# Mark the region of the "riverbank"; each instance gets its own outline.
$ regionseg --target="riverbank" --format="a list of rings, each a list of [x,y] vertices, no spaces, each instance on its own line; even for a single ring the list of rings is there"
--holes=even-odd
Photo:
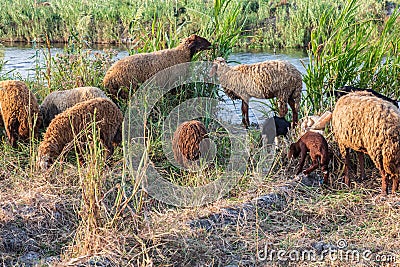
[[[218,38],[218,34],[230,34],[238,28],[240,36],[235,46],[249,48],[260,48],[307,47],[312,30],[318,27],[321,18],[328,11],[332,12],[332,16],[326,26],[327,33],[338,17],[346,1],[318,1],[274,0],[270,1],[258,0],[206,1],[200,0],[188,1],[139,1],[127,0],[107,1],[103,0],[91,1],[84,1],[72,0],[67,2],[60,0],[41,1],[7,0],[0,3],[0,41],[27,42],[45,42],[47,37],[51,43],[67,43],[74,37],[89,43],[106,44],[128,44],[141,48],[151,40],[155,40],[165,47],[173,46],[176,41],[192,33],[197,33],[209,39]],[[369,19],[374,20],[378,31],[380,26],[389,14],[398,7],[399,0],[391,2],[385,1],[367,0],[359,3],[357,20]],[[374,38],[377,33],[372,33],[370,38]]]

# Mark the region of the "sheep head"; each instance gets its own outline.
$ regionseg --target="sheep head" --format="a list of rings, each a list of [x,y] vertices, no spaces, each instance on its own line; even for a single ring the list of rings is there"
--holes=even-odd
[[[214,59],[212,67],[209,73],[209,76],[212,77],[215,75],[218,69],[219,65],[222,65],[227,66],[226,60],[225,59],[221,57],[216,57],[218,58]]]
[[[301,150],[299,144],[295,143],[292,143],[290,146],[288,154],[288,159],[291,159],[292,157],[297,158],[300,154]]]
[[[191,57],[198,52],[211,49],[211,43],[207,40],[204,38],[194,34],[188,37],[189,38],[184,39],[183,43],[188,49],[189,47]]]

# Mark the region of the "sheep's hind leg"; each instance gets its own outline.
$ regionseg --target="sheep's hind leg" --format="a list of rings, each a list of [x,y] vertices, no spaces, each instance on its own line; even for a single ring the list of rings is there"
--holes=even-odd
[[[242,123],[245,125],[246,129],[250,126],[250,124],[248,112],[249,107],[248,103],[244,100],[242,100],[242,104],[241,108],[242,112]]]
[[[357,152],[358,159],[359,165],[360,175],[360,179],[361,181],[365,180],[366,177],[365,172],[365,168],[364,164],[365,166],[364,153],[362,152]]]
[[[347,186],[350,186],[349,171],[350,157],[349,152],[349,148],[346,148],[344,152],[345,156],[345,160],[344,177],[344,181]]]
[[[388,177],[385,171],[381,171],[382,182],[381,193],[383,195],[388,195],[388,185],[387,187],[388,181]],[[393,191],[393,188],[392,189]]]
[[[391,177],[393,177],[392,180],[393,181],[392,184],[392,194],[395,194],[398,189],[399,183],[399,178],[398,174],[396,174]]]

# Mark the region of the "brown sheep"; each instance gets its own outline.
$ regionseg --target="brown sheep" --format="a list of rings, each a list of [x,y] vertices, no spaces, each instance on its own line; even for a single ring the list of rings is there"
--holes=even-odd
[[[15,148],[17,144],[17,140],[28,140],[29,138],[38,136],[38,128],[41,123],[41,118],[39,110],[39,106],[36,98],[32,92],[31,92],[23,81],[7,80],[5,81],[0,81],[0,111],[2,116],[2,120],[10,143]]]
[[[181,63],[190,62],[195,53],[205,50],[210,49],[211,43],[204,38],[193,34],[187,38],[184,39],[177,47],[170,49],[166,49],[149,53],[141,53],[126,57],[113,64],[107,71],[103,81],[104,86],[108,89],[111,95],[115,98],[119,97],[126,100],[129,96],[129,88],[134,92],[140,84],[144,82],[158,72],[167,68]]]
[[[38,151],[38,166],[43,169],[48,169],[56,158],[67,144],[74,141],[74,138],[79,136],[78,141],[86,141],[86,135],[83,131],[90,129],[91,125],[95,119],[100,135],[100,139],[107,150],[107,156],[111,156],[114,151],[114,146],[122,142],[122,125],[123,117],[122,113],[112,101],[104,98],[96,98],[79,103],[59,114],[52,120],[44,136],[44,140],[40,143]]]
[[[199,160],[201,156],[205,156],[208,150],[209,146],[209,139],[205,136],[207,136],[207,131],[204,125],[200,122],[196,120],[192,120],[180,124],[174,133],[172,143],[172,148],[175,161],[186,168],[192,167],[195,161]]]
[[[358,154],[360,162],[361,176],[365,177],[363,153],[368,154],[380,172],[382,179],[381,194],[388,194],[388,188],[387,183],[390,175],[393,181],[392,192],[394,194],[398,187],[400,168],[400,111],[396,106],[389,102],[381,99],[366,91],[361,91],[347,94],[339,99],[336,104],[332,116],[332,125],[335,138],[339,146],[341,153],[345,158],[344,180],[346,185],[350,186],[350,180],[348,175],[349,157],[349,149],[355,150]]]
[[[330,182],[328,181],[329,175],[329,171],[328,167],[330,159],[328,144],[325,138],[320,134],[315,132],[309,131],[304,134],[296,143],[291,143],[288,154],[288,158],[291,159],[292,157],[297,158],[300,154],[300,160],[299,167],[296,173],[297,175],[302,171],[308,151],[312,161],[312,165],[307,169],[303,173],[307,175],[316,169],[320,165],[324,175],[324,184],[326,185]]]
[[[210,72],[210,77],[216,74],[223,89],[228,96],[233,100],[238,99],[242,99],[242,107],[243,123],[247,129],[250,125],[248,111],[249,98],[253,97],[261,99],[268,99],[276,97],[278,99],[279,117],[284,118],[288,111],[287,103],[291,107],[293,115],[293,127],[298,123],[298,114],[301,97],[302,85],[302,75],[293,65],[286,61],[274,60],[250,64],[244,64],[230,67],[223,58],[215,58],[212,68]]]

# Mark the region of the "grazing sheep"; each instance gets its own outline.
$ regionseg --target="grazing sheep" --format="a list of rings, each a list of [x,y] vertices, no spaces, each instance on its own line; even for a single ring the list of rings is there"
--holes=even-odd
[[[39,108],[43,119],[43,126],[46,127],[50,124],[51,120],[58,114],[73,106],[78,103],[99,97],[102,98],[107,98],[106,94],[100,89],[96,87],[80,87],[68,90],[55,91],[46,96]]]
[[[289,104],[293,113],[293,125],[296,125],[298,121],[298,115],[302,86],[302,78],[301,74],[293,65],[286,61],[274,60],[246,65],[245,64],[232,67],[228,66],[226,62],[223,58],[216,58],[210,73],[211,77],[216,74],[222,87],[227,95],[233,100],[238,99],[242,99],[242,107],[243,123],[247,129],[250,125],[248,111],[248,105],[250,97],[262,99],[267,99],[275,97],[278,99],[279,113],[279,117],[285,117],[288,111],[287,104]]]
[[[300,154],[300,160],[299,167],[296,173],[297,175],[302,171],[308,151],[312,161],[312,165],[307,169],[303,173],[307,175],[317,168],[320,165],[324,175],[324,183],[326,186],[329,182],[328,180],[329,176],[328,163],[329,165],[330,158],[327,140],[320,134],[315,132],[309,131],[304,134],[296,143],[291,143],[288,154],[288,158],[291,159],[292,157],[297,158]]]
[[[65,146],[77,137],[79,141],[86,141],[87,135],[81,131],[91,128],[90,124],[95,121],[99,130],[100,135],[100,139],[107,150],[107,156],[112,155],[114,150],[113,144],[116,145],[122,141],[122,125],[123,117],[122,113],[112,101],[104,98],[96,98],[79,103],[72,107],[57,115],[51,122],[45,133],[43,141],[40,143],[38,151],[38,166],[42,169],[48,169],[51,165],[56,157],[60,154]]]
[[[197,161],[200,157],[205,155],[208,151],[209,147],[209,139],[206,137],[207,133],[205,126],[200,122],[196,120],[192,120],[180,124],[174,133],[172,143],[172,148],[175,161],[186,168],[192,167],[194,162],[192,161]]]
[[[397,107],[399,107],[398,102],[379,93],[374,90],[370,89],[359,88],[351,86],[346,86],[339,88],[340,89],[334,91],[335,98],[337,99],[344,95],[348,94],[346,93],[361,91],[366,91],[371,93],[375,96],[387,101],[391,102],[393,104]]]
[[[41,123],[41,118],[38,105],[37,100],[33,93],[28,88],[24,82],[12,80],[8,80],[4,81],[0,81],[0,110],[2,117],[2,124],[4,125],[10,144],[15,148],[17,144],[17,139],[26,140],[34,136],[38,136],[38,128]]]
[[[376,97],[371,92],[362,91],[350,93],[340,98],[336,104],[332,116],[332,125],[335,138],[339,146],[341,154],[345,157],[344,181],[349,187],[350,183],[348,174],[349,158],[349,148],[357,151],[360,162],[361,176],[365,178],[363,153],[368,154],[380,172],[382,179],[382,194],[388,194],[387,182],[390,176],[393,180],[392,191],[393,193],[397,190],[399,178],[398,177],[400,169],[400,112],[398,108],[391,103]]]
[[[149,53],[141,53],[126,57],[113,64],[107,71],[103,81],[104,85],[110,92],[114,98],[118,98],[127,99],[129,96],[129,88],[133,91],[136,90],[139,84],[144,82],[158,72],[174,65],[187,62],[190,62],[194,54],[201,51],[209,49],[211,47],[211,43],[205,39],[194,34],[185,39],[177,47],[170,49],[166,49]],[[126,87],[123,90],[122,86]]]

